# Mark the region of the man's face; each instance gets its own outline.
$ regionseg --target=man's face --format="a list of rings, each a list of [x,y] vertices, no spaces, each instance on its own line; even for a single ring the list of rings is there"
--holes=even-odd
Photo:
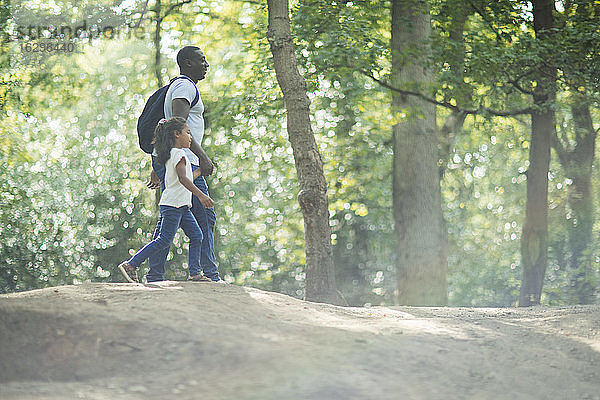
[[[196,50],[187,62],[189,62],[189,66],[190,70],[195,76],[199,81],[205,78],[209,65],[207,61],[205,56],[201,50]]]

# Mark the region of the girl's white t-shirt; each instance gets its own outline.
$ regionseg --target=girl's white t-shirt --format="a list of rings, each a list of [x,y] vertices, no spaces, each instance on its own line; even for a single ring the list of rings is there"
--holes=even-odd
[[[171,148],[170,157],[165,164],[166,171],[165,176],[165,189],[162,194],[159,205],[165,205],[178,208],[184,206],[192,207],[192,193],[180,183],[176,170],[176,166],[181,159],[185,159],[186,173],[186,177],[193,181],[193,176],[191,164],[182,148]]]

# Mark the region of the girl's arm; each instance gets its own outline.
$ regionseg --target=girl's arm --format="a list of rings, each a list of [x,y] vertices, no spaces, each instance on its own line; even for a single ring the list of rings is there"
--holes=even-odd
[[[183,156],[176,165],[176,170],[180,183],[186,188],[192,192],[198,198],[205,208],[210,208],[214,206],[214,202],[211,198],[200,191],[186,175],[186,160]]]

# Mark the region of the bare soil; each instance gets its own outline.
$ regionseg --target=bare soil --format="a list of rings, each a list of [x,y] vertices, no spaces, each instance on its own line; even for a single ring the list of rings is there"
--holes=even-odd
[[[288,296],[245,287],[207,283],[167,282],[158,285],[114,284],[90,284],[66,286],[0,296],[0,399],[279,399],[600,399],[600,306],[514,309],[385,307],[352,308],[305,302]]]

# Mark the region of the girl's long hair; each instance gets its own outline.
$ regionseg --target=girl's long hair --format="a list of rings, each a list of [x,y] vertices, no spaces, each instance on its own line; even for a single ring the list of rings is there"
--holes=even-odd
[[[175,131],[181,132],[186,124],[186,120],[180,117],[172,117],[165,121],[166,122],[159,123],[155,129],[154,136],[152,143],[157,153],[157,162],[160,164],[165,164],[170,157],[170,153],[175,143],[175,137],[174,135]]]

